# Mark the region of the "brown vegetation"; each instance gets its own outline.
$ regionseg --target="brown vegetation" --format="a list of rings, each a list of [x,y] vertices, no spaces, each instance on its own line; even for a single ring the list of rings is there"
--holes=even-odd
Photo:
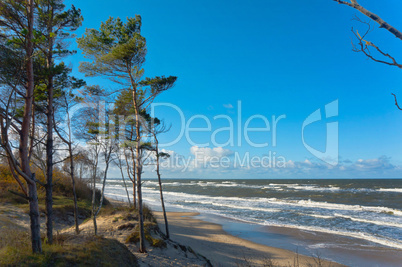
[[[136,257],[122,244],[116,240],[96,236],[74,235],[57,235],[53,245],[43,245],[43,254],[32,254],[30,250],[30,239],[27,232],[19,230],[10,231],[2,232],[3,237],[0,243],[0,265],[3,266],[101,266],[138,266]]]

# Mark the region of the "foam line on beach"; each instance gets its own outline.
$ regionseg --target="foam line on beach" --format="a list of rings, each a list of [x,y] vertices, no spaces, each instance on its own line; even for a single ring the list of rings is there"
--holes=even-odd
[[[175,196],[182,197],[185,199],[196,199],[195,202],[200,201],[200,199],[207,199],[211,202],[216,202],[216,200],[230,201],[240,203],[245,202],[264,203],[268,203],[280,205],[286,205],[304,207],[311,207],[323,209],[336,210],[363,211],[369,212],[384,213],[392,213],[393,215],[402,216],[402,211],[386,207],[363,206],[359,205],[351,205],[334,203],[322,202],[318,202],[309,200],[281,200],[274,198],[250,198],[228,197],[220,197],[204,195],[198,195],[179,192],[165,192],[166,195],[170,195]]]
[[[340,217],[352,220],[353,221],[361,222],[365,223],[374,224],[382,226],[387,226],[401,228],[402,230],[402,224],[394,222],[381,221],[369,220],[361,218],[356,218],[356,217],[339,214],[335,213],[334,215],[337,217]]]
[[[319,227],[306,226],[286,224],[277,224],[265,223],[262,225],[269,226],[289,228],[290,228],[309,231],[325,233],[329,234],[340,235],[354,238],[361,239],[382,245],[388,247],[399,249],[402,249],[402,243],[398,240],[391,240],[377,237],[366,233],[358,232],[354,232],[334,230],[326,229]]]

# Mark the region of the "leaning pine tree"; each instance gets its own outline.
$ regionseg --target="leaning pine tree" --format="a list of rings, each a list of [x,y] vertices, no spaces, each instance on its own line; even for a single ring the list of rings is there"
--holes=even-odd
[[[146,252],[145,243],[144,227],[142,205],[141,179],[143,164],[141,159],[142,155],[142,150],[141,115],[147,108],[157,95],[173,86],[177,78],[172,76],[167,77],[143,78],[144,72],[142,66],[145,61],[145,57],[147,52],[145,38],[140,34],[141,26],[141,18],[138,14],[135,18],[128,18],[125,23],[120,19],[109,18],[106,22],[102,23],[99,30],[93,29],[87,29],[83,37],[77,39],[79,48],[82,50],[86,58],[90,60],[89,62],[82,62],[80,65],[80,71],[86,74],[86,76],[102,76],[109,79],[119,85],[130,89],[132,97],[132,104],[134,109],[136,134],[135,145],[135,157],[132,162],[135,172],[137,183],[137,191],[140,233],[140,252]]]
[[[166,211],[164,202],[163,193],[162,183],[160,169],[160,160],[169,158],[171,156],[167,153],[159,150],[159,143],[157,135],[160,133],[166,132],[168,130],[163,126],[165,125],[157,123],[156,118],[154,122],[153,128],[151,128],[152,135],[154,140],[154,144],[153,149],[155,154],[156,162],[156,171],[158,179],[160,194],[161,203],[165,226],[166,238],[170,238],[168,223]],[[159,129],[157,129],[158,127],[159,125]]]
[[[30,160],[34,144],[33,140],[32,127],[34,91],[35,84],[34,69],[34,44],[39,41],[34,35],[35,13],[35,5],[33,0],[20,1],[2,0],[0,4],[0,91],[1,95],[0,104],[0,127],[1,131],[0,143],[1,147],[6,153],[10,168],[13,176],[20,186],[23,195],[29,202],[29,209],[32,249],[33,253],[38,253],[42,251],[40,232],[39,210],[37,188],[37,181],[34,174],[31,169]],[[18,151],[18,157],[14,149],[17,145]],[[14,140],[11,137],[16,136]]]
[[[39,40],[35,44],[39,52],[37,60],[44,64],[39,64],[35,72],[36,77],[39,77],[40,83],[36,91],[41,95],[37,96],[46,99],[45,109],[46,119],[46,196],[45,200],[46,206],[46,230],[48,243],[52,244],[53,240],[53,201],[52,197],[53,185],[53,154],[55,153],[53,144],[54,114],[55,96],[58,90],[63,90],[61,81],[65,76],[65,72],[68,71],[64,64],[55,64],[55,58],[59,59],[73,53],[66,49],[67,45],[64,40],[70,36],[69,32],[75,31],[81,24],[83,19],[80,10],[73,6],[67,10],[65,9],[64,0],[36,0],[37,14],[36,34]]]

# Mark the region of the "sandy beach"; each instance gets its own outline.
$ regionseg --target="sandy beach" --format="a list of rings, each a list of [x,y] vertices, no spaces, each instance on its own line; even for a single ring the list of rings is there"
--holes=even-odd
[[[208,262],[213,266],[346,266],[339,263],[323,260],[327,255],[320,254],[321,259],[307,256],[312,254],[305,251],[303,246],[313,241],[319,244],[324,240],[328,240],[342,244],[330,258],[335,261],[352,256],[366,260],[363,265],[361,260],[354,264],[346,264],[350,266],[398,266],[402,256],[399,250],[378,247],[370,250],[368,244],[359,243],[360,247],[356,247],[356,243],[345,243],[345,239],[338,236],[321,233],[317,233],[288,228],[255,226],[243,223],[227,221],[223,218],[210,216],[193,212],[167,212],[170,232],[170,240],[165,240],[167,245],[163,248],[158,248],[147,245],[148,254],[138,253],[138,248],[136,244],[128,244],[125,240],[132,231],[131,222],[121,219],[123,214],[118,212],[98,217],[98,230],[100,235],[111,239],[115,239],[124,244],[137,258],[140,266],[209,266]],[[20,229],[28,228],[28,216],[21,211],[14,213],[15,207],[4,205],[0,217],[0,228],[3,221],[6,226],[11,219]],[[88,220],[80,225],[81,236],[93,236],[92,220]],[[161,212],[154,212],[161,231],[165,232],[164,220]],[[299,243],[298,253],[291,249],[295,239],[302,240],[306,243]],[[127,204],[110,198],[112,205],[116,207]],[[74,228],[70,227],[59,232],[74,235]],[[273,246],[264,245],[262,239]],[[163,235],[157,234],[155,238],[163,238]],[[229,229],[227,225],[236,226]],[[260,239],[255,239],[256,234]],[[257,240],[255,243],[249,240]],[[232,230],[236,228],[237,232]]]
[[[316,259],[302,255],[298,255],[294,252],[287,250],[258,244],[229,234],[223,230],[221,225],[204,221],[194,218],[199,213],[173,212],[167,212],[171,239],[191,247],[195,251],[203,255],[209,259],[213,266],[240,266],[247,263],[257,266],[262,266],[270,260],[276,265],[283,266],[293,266],[297,261],[300,266],[316,265]],[[163,217],[161,212],[155,212],[162,231],[164,231]],[[343,265],[332,262],[324,261],[323,266],[343,266]]]

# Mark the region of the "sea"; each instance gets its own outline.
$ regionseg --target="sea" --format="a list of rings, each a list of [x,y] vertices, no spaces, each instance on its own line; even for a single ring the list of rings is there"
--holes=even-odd
[[[387,257],[394,255],[402,260],[402,179],[238,179],[234,180],[228,179],[223,180],[207,179],[163,179],[163,190],[165,202],[168,211],[187,211],[198,212],[209,218],[222,218],[227,221],[250,227],[246,229],[271,229],[271,234],[276,229],[291,229],[304,233],[322,233],[329,236],[342,237],[348,240],[359,240],[354,247],[359,250],[367,249],[368,253],[377,247],[380,251],[388,251]],[[143,185],[143,199],[145,203],[155,210],[160,210],[160,204],[159,185],[157,180],[145,179]],[[320,250],[334,256],[337,244],[342,249],[354,242],[341,241],[334,245],[334,237],[326,242],[322,240],[305,244],[299,243],[304,248],[301,253],[310,253],[315,249],[333,248],[332,252],[328,250]],[[119,200],[128,201],[123,181],[119,179],[108,179],[106,186],[105,196]],[[264,243],[261,238],[253,240],[252,234],[243,236],[259,243]],[[130,196],[132,198],[132,184],[126,180]],[[346,259],[341,263],[353,265],[356,261]],[[293,236],[292,240],[297,244],[297,237]],[[380,262],[376,265],[368,266],[386,266]],[[276,233],[286,233],[286,231],[276,231]],[[233,225],[227,229],[235,229]],[[292,247],[283,246],[288,250]],[[268,239],[266,245],[270,244]]]

